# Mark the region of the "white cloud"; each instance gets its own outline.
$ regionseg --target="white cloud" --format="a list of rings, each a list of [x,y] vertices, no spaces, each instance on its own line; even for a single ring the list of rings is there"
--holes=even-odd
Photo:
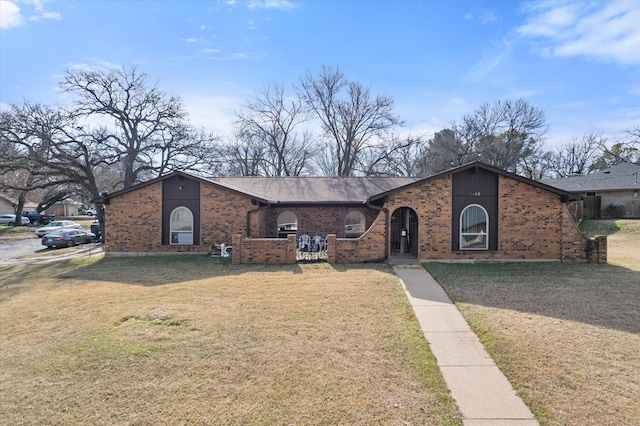
[[[491,12],[486,12],[481,15],[480,15],[478,19],[481,23],[486,24],[494,22],[498,20],[498,16]]]
[[[538,92],[534,90],[524,89],[514,89],[505,96],[506,98],[511,99],[524,99],[533,97],[539,94],[538,93]]]
[[[490,52],[483,52],[483,58],[471,68],[471,70],[464,76],[471,81],[477,81],[482,79],[492,72],[492,70],[499,66],[510,54],[512,49],[512,43],[504,38],[501,45],[494,45]]]
[[[536,47],[543,56],[586,56],[600,61],[613,62],[624,64],[640,64],[640,1],[579,2],[541,1],[529,4],[523,10],[528,16],[525,24],[518,28],[518,33],[541,44]]]
[[[62,18],[61,14],[58,12],[45,10],[45,1],[39,0],[27,0],[20,2],[13,0],[0,0],[0,29],[7,29],[17,27],[23,25],[25,22],[25,15],[28,15],[28,20],[36,22],[46,19],[53,19],[58,20]],[[30,12],[26,10],[22,10],[16,3],[22,3],[27,8],[32,7],[33,10]]]
[[[20,8],[14,3],[10,1],[4,0],[0,0],[0,29],[7,29],[20,26],[23,22],[23,18],[20,12]]]
[[[463,19],[468,20],[474,20],[479,22],[482,24],[489,24],[495,22],[499,19],[498,15],[492,12],[485,12],[477,16],[471,13],[466,13],[463,18]]]
[[[203,128],[212,131],[221,135],[226,135],[230,137],[233,133],[233,124],[236,118],[234,111],[239,109],[243,106],[245,101],[240,98],[227,95],[214,95],[210,96],[199,94],[188,94],[187,96],[181,97],[185,108],[187,110],[191,124],[199,128]]]
[[[293,2],[286,0],[250,0],[248,6],[251,9],[272,9],[289,10],[294,8],[297,6]]]

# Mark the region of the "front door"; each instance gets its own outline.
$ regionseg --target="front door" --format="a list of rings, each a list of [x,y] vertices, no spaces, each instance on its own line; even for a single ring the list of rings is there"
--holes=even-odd
[[[413,209],[406,207],[402,207],[395,210],[391,217],[391,230],[390,241],[391,257],[402,257],[417,258],[418,250],[418,224],[417,215]]]

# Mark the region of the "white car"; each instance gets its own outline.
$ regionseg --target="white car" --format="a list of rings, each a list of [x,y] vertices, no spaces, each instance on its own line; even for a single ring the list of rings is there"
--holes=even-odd
[[[48,234],[61,229],[81,229],[81,225],[77,224],[72,221],[66,220],[62,220],[58,221],[52,221],[47,225],[43,227],[36,229],[35,232],[36,236],[40,238],[47,234]]]
[[[10,214],[3,214],[1,215],[0,216],[0,225],[5,225],[12,226],[15,224],[16,220],[16,215]],[[22,216],[21,217],[21,225],[26,225],[30,224],[30,222],[29,218]]]
[[[95,208],[90,208],[86,210],[85,214],[88,216],[93,216],[97,214],[97,212]]]

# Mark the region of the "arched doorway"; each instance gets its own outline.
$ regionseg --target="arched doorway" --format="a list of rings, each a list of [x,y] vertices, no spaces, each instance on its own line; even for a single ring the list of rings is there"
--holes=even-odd
[[[395,210],[391,216],[390,233],[390,257],[401,258],[405,257],[412,258],[417,258],[418,252],[418,224],[417,215],[413,209],[406,207],[402,207]]]

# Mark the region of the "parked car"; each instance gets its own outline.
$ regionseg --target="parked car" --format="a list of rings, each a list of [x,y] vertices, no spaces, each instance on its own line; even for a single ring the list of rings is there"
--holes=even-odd
[[[42,245],[45,245],[49,248],[71,247],[80,244],[84,244],[94,242],[96,238],[95,234],[79,229],[62,229],[51,233],[44,235],[42,239]]]
[[[61,229],[80,229],[81,225],[77,224],[72,221],[66,220],[59,221],[54,221],[43,227],[36,229],[35,233],[37,237],[42,237],[45,235]]]
[[[98,220],[97,219],[92,222],[92,223],[90,227],[91,232],[95,234],[97,242],[98,241],[102,240],[102,234],[100,224]]]
[[[0,215],[0,225],[4,225],[13,226],[16,222],[16,215],[10,214],[4,214]],[[26,225],[30,224],[30,223],[29,219],[25,217],[21,217],[21,225]]]
[[[29,219],[30,223],[36,226],[41,225],[46,225],[51,222],[56,220],[56,216],[54,215],[40,213],[36,211],[23,211],[22,216]]]
[[[90,208],[85,211],[85,215],[89,216],[93,216],[97,214],[97,212],[95,208]]]

